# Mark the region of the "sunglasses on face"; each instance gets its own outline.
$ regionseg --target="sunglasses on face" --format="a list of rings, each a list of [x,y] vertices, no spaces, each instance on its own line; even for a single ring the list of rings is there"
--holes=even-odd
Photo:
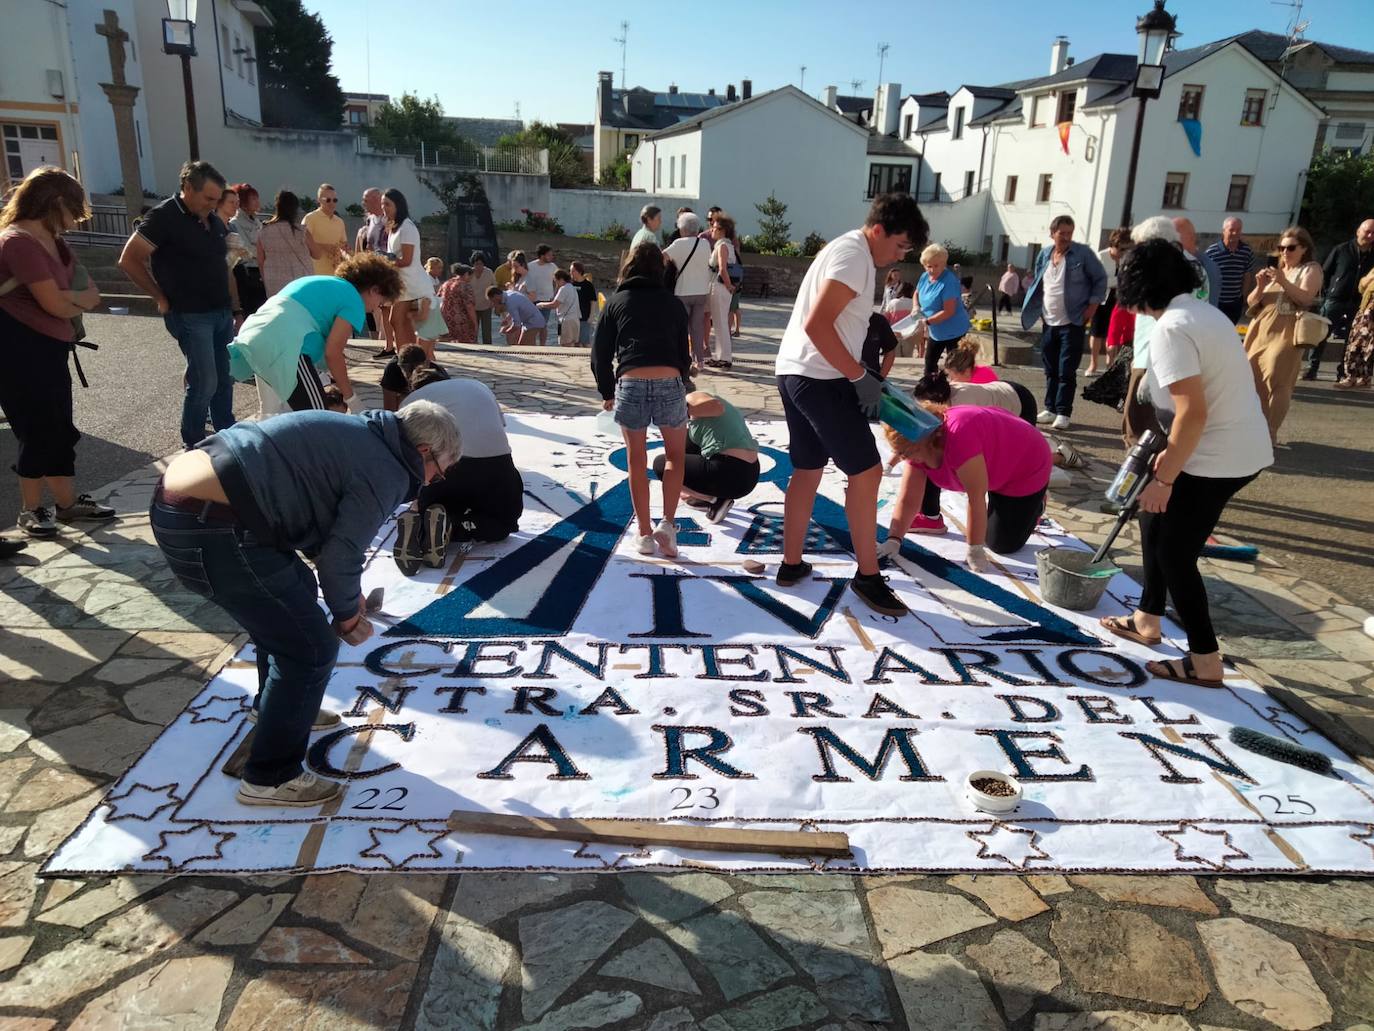
[[[1300,249],[1300,245],[1296,244],[1288,244],[1284,245],[1280,245],[1278,249],[1281,251],[1294,251]]]

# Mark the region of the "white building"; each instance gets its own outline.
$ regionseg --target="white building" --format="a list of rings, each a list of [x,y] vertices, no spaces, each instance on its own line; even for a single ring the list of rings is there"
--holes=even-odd
[[[6,6],[5,32],[0,35],[0,135],[4,142],[3,187],[7,187],[34,169],[51,163],[77,174],[92,192],[108,192],[121,186],[122,178],[111,107],[99,83],[112,81],[107,40],[95,31],[109,9],[116,14],[120,28],[136,36],[135,0],[69,0],[63,5],[26,0]],[[126,50],[125,82],[140,89],[133,108],[143,182],[152,183],[153,170],[144,69],[145,51],[136,42]]]
[[[740,235],[758,232],[757,204],[772,195],[787,205],[792,237],[798,240],[815,231],[827,239],[860,225],[866,208],[861,174],[867,160],[868,130],[790,85],[719,107],[647,135],[633,153],[631,187],[654,195],[665,203],[678,196],[686,206],[718,205],[735,217]]]

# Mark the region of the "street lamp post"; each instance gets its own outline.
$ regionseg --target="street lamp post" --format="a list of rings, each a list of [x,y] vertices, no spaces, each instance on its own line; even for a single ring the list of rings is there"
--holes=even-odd
[[[199,160],[197,124],[190,59],[196,54],[194,33],[198,0],[165,0],[169,17],[162,19],[164,53],[179,56],[181,60],[187,122],[189,156],[191,160]]]
[[[1163,57],[1170,42],[1177,37],[1176,17],[1164,11],[1164,0],[1155,0],[1154,8],[1137,21],[1136,29],[1138,38],[1137,68],[1132,94],[1139,99],[1120,225],[1127,228],[1133,224],[1132,216],[1133,198],[1147,101],[1160,95],[1164,74]]]

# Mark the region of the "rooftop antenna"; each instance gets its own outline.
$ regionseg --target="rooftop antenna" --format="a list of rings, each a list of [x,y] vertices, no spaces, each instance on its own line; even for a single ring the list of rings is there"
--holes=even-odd
[[[800,90],[804,93],[805,74],[808,67],[804,64],[800,66]]]
[[[857,95],[859,90],[863,84],[864,80],[857,78],[850,80],[852,95]]]
[[[877,52],[880,60],[879,67],[878,83],[880,87],[883,82],[883,72],[886,55],[890,48],[890,44],[885,42],[878,45]]]
[[[613,38],[613,42],[618,43],[622,51],[622,62],[621,85],[623,91],[626,87],[626,52],[629,22],[622,19],[620,23],[620,36]]]
[[[517,122],[521,122],[521,117],[520,102],[517,100],[514,105],[514,115]]]
[[[1272,6],[1288,6],[1292,12],[1287,27],[1287,38],[1284,52],[1279,63],[1279,77],[1285,80],[1293,48],[1302,38],[1310,23],[1301,19],[1303,0],[1270,0]],[[1271,111],[1277,103],[1279,92],[1276,88],[1271,94],[1270,105]]]

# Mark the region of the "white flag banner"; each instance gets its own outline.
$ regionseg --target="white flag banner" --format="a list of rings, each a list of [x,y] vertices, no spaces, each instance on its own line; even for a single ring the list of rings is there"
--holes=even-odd
[[[1139,588],[1118,574],[1095,613],[1072,613],[1043,602],[1033,568],[1036,549],[1080,546],[1047,520],[1024,550],[981,576],[965,569],[962,536],[908,538],[885,573],[912,613],[899,619],[873,614],[847,588],[855,569],[843,513],[843,478],[825,474],[806,548],[813,578],[784,590],[771,579],[781,558],[782,491],[789,473],[783,424],[755,424],[764,469],[758,489],[715,526],[694,509],[680,509],[678,560],[638,556],[622,444],[596,432],[594,418],[510,417],[511,442],[527,488],[520,533],[407,579],[394,567],[388,523],[364,574],[364,591],[382,587],[391,624],[360,648],[343,648],[324,705],[343,714],[342,726],[313,736],[307,766],[348,786],[342,799],[318,810],[242,807],[222,766],[247,734],[257,675],[251,645],[221,670],[48,861],[44,873],[402,870],[713,868],[844,871],[1124,871],[1374,873],[1374,777],[1234,670],[1217,690],[1152,679],[1143,667],[1150,658],[1178,654],[1179,630],[1166,623],[1166,647],[1158,652],[1111,637],[1096,624],[1099,615],[1128,613]],[[853,859],[810,859],[450,832],[445,821],[454,810],[561,817],[663,821],[711,827],[846,832]],[[1249,728],[1330,758],[1333,771],[1321,774],[1234,745],[1232,728]],[[1016,777],[1024,795],[1011,813],[981,812],[970,799],[966,779],[980,769]],[[963,498],[946,494],[947,519],[963,523]],[[884,479],[884,505],[896,492],[896,475]]]

